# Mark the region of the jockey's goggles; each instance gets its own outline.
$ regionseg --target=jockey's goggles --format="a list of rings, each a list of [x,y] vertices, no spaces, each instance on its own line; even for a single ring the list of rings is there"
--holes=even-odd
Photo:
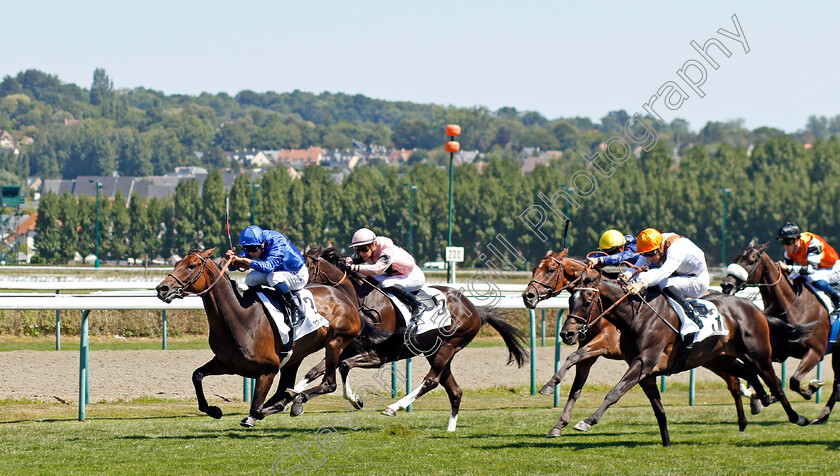
[[[779,241],[784,245],[792,245],[796,243],[797,239],[798,238],[780,238]]]
[[[655,250],[647,251],[649,252],[640,253],[640,255],[646,257],[651,257],[657,254],[659,250],[657,249],[653,249]]]
[[[246,246],[242,246],[242,249],[247,252],[255,252],[259,250],[260,249],[260,245],[244,245]]]
[[[371,247],[371,244],[366,244],[368,245],[363,245],[355,247],[354,248],[357,252],[361,253],[369,251]]]

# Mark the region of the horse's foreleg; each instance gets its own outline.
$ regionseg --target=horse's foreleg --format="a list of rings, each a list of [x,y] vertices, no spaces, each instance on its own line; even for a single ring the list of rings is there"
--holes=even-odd
[[[813,348],[809,348],[803,356],[800,362],[789,381],[790,389],[798,393],[807,400],[810,400],[813,394],[821,387],[822,383],[817,384],[816,382],[812,383],[806,388],[801,388],[801,380],[822,360],[823,356],[820,352]]]
[[[576,375],[580,373],[580,364],[578,363],[591,358],[593,362],[598,357],[605,354],[605,349],[593,349],[587,345],[578,349],[568,356],[560,368],[551,378],[538,392],[544,395],[552,395],[554,391],[554,387],[560,383],[565,375],[572,366],[578,365]]]
[[[196,394],[199,410],[207,414],[216,419],[220,419],[223,413],[219,407],[208,405],[204,394],[202,381],[205,376],[212,375],[217,375],[230,373],[216,357],[207,363],[195,370],[192,376],[192,379]]]
[[[654,377],[648,376],[640,381],[640,385],[650,402],[659,426],[663,446],[668,448],[671,444],[667,427],[667,420],[663,405],[662,404],[660,394]]]
[[[364,403],[353,391],[349,382],[349,371],[353,368],[380,368],[386,361],[378,354],[371,351],[363,354],[359,354],[339,362],[338,370],[342,380],[343,388],[343,397],[350,402],[355,409],[363,409]]]
[[[814,424],[822,424],[827,422],[834,405],[840,397],[840,354],[835,352],[832,357],[832,367],[834,375],[833,390],[825,406],[820,413],[821,414],[810,423]]]
[[[566,425],[567,427],[571,412],[576,402],[587,379],[592,366],[598,357],[594,357],[582,360],[577,363],[575,376],[570,393],[562,414],[556,425],[548,432],[547,437],[556,437],[562,435],[562,430]]]
[[[269,400],[265,402],[263,409],[263,414],[267,416],[275,413],[282,412],[285,408],[295,397],[287,391],[293,383],[301,362],[292,364],[288,364],[281,368],[277,392]]]
[[[276,374],[276,372],[267,373],[259,375],[257,379],[249,415],[240,422],[240,425],[247,428],[253,427],[257,420],[262,420],[266,415],[263,406]]]
[[[616,402],[635,385],[650,374],[655,363],[659,359],[654,357],[662,354],[662,350],[647,352],[651,357],[645,358],[641,355],[635,358],[630,364],[628,369],[621,379],[616,385],[607,395],[604,401],[601,405],[591,416],[575,425],[573,428],[580,431],[588,431],[592,425],[597,424],[602,416],[609,407]]]

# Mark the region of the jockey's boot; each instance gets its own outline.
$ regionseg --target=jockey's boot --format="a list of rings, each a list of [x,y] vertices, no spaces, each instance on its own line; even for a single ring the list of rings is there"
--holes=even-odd
[[[662,293],[668,297],[678,302],[685,312],[687,318],[688,318],[697,325],[699,329],[703,329],[703,323],[697,316],[695,310],[679,290],[678,290],[673,286],[669,286],[662,289]]]
[[[299,323],[304,318],[299,296],[296,292],[290,290],[284,293],[278,289],[288,312],[291,323],[293,327]]]
[[[391,286],[383,289],[384,291],[389,292],[404,302],[409,308],[411,312],[410,322],[406,323],[409,327],[418,321],[419,318],[426,309],[426,306],[413,294],[398,286]]]

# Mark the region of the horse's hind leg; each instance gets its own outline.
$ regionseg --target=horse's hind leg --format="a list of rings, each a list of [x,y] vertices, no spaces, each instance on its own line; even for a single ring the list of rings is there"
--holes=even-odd
[[[323,359],[311,369],[307,372],[303,379],[295,385],[293,389],[295,393],[300,393],[304,391],[309,384],[324,374],[326,367],[326,359]]]
[[[451,407],[450,417],[447,429],[450,432],[454,432],[456,428],[462,392],[459,386],[452,375],[450,366],[451,362],[449,362],[445,367],[441,376],[441,384],[447,392],[450,401]]]
[[[810,424],[822,424],[828,421],[829,417],[834,405],[840,397],[840,353],[835,352],[832,356],[832,367],[834,375],[833,390],[825,406],[822,410],[818,417],[813,420]]]
[[[192,379],[196,394],[199,410],[207,414],[216,419],[220,419],[223,413],[219,407],[208,405],[204,394],[202,381],[204,377],[211,375],[217,375],[230,373],[215,356],[213,359],[194,371]]]
[[[352,339],[344,336],[337,336],[328,342],[325,347],[325,358],[326,364],[324,377],[321,384],[311,389],[303,391],[295,397],[293,408],[292,407],[291,416],[299,416],[303,411],[302,405],[312,398],[323,394],[335,392],[336,386],[336,370],[342,350]]]
[[[769,347],[766,352],[761,352],[762,355],[748,352],[743,357],[746,361],[757,369],[759,375],[765,383],[773,396],[777,398],[782,405],[791,423],[794,423],[800,426],[805,426],[809,424],[809,420],[798,414],[793,409],[786,397],[781,385],[781,382],[774,372],[770,358]]]
[[[401,399],[387,407],[381,414],[389,416],[395,416],[398,410],[406,408],[417,399],[437,386],[440,382],[444,370],[451,360],[455,353],[456,344],[452,341],[448,341],[441,345],[435,353],[427,357],[431,367],[424,379],[421,385]]]
[[[809,348],[803,356],[800,362],[789,381],[790,389],[798,393],[807,400],[810,400],[813,394],[819,389],[822,384],[817,385],[813,383],[806,388],[801,388],[801,380],[822,360],[823,356],[818,351],[813,348]]]
[[[571,412],[576,402],[580,395],[582,388],[587,380],[592,366],[598,357],[594,357],[578,361],[577,363],[575,376],[570,393],[562,414],[556,425],[548,432],[547,437],[559,437],[562,433],[562,429],[567,426],[570,418]],[[550,380],[546,385],[552,384]]]
[[[667,420],[663,405],[662,404],[660,394],[654,377],[648,376],[641,380],[639,383],[650,402],[659,426],[663,446],[667,447],[671,446],[667,424]]]

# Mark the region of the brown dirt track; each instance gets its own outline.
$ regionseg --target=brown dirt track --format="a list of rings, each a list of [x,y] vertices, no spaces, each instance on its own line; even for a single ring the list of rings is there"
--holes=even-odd
[[[176,350],[96,351],[94,347],[90,357],[90,402],[123,400],[146,396],[168,399],[193,399],[194,393],[191,379],[192,371],[212,358],[210,350]],[[72,351],[0,351],[0,399],[34,399],[46,401],[78,401],[79,385],[79,353]],[[530,365],[519,369],[514,366],[506,366],[507,349],[499,347],[468,348],[458,353],[453,361],[453,374],[462,388],[471,389],[528,386],[530,381]],[[242,398],[242,378],[237,376],[212,376],[205,379],[205,392],[209,400],[229,399],[238,400]],[[626,363],[600,359],[592,369],[589,381],[600,384],[615,384],[626,369]],[[537,387],[541,386],[553,373],[554,348],[550,347],[537,347]],[[381,385],[374,379],[375,371],[356,370],[350,374],[354,389],[367,384],[379,389]],[[429,368],[424,358],[414,358],[413,362],[412,385],[419,385]],[[719,381],[723,392],[723,381],[706,369],[697,369],[697,381]],[[299,373],[298,378],[321,358],[322,353],[307,358]],[[824,362],[822,380],[829,385],[833,379],[830,363]],[[689,372],[668,378],[668,382],[688,382]],[[788,378],[799,362],[792,359],[787,364]],[[562,360],[575,349],[563,345]],[[562,383],[571,384],[574,373],[573,369]],[[404,363],[399,363],[399,371],[404,373]],[[829,387],[824,387],[823,393],[828,396]],[[780,375],[778,364],[775,371]],[[809,378],[816,377],[813,371]],[[791,395],[792,400],[800,397]]]

